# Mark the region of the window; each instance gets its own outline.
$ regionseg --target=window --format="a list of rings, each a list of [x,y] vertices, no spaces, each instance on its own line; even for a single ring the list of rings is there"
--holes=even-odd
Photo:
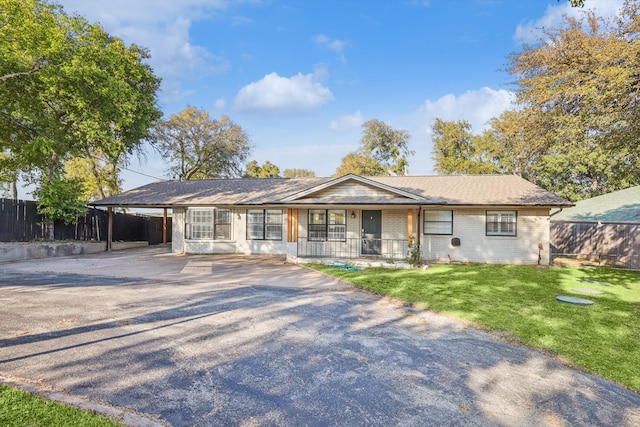
[[[216,209],[205,208],[201,209],[189,209],[189,225],[188,223],[189,238],[195,240],[209,239],[228,240],[231,238],[231,211],[228,209]]]
[[[346,241],[346,210],[323,210],[313,209],[309,210],[308,223],[308,234],[309,240],[316,241]]]
[[[247,215],[247,240],[282,240],[282,210],[261,210],[248,210]]]
[[[231,210],[227,209],[217,209],[213,212],[215,213],[214,234],[214,239],[221,240],[231,240]]]
[[[453,234],[453,211],[447,210],[430,210],[428,211],[424,211],[424,222],[423,233],[426,235],[449,235]]]
[[[486,211],[486,235],[493,235],[516,236],[517,227],[516,218],[516,211]]]

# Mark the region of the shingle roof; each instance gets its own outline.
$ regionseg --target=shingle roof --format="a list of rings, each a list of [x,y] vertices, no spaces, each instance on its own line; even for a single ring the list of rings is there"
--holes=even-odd
[[[97,206],[165,207],[195,205],[250,205],[283,204],[288,205],[318,203],[331,203],[331,199],[315,197],[313,193],[314,186],[323,188],[335,178],[266,178],[262,179],[223,179],[183,181],[163,181],[153,183],[92,203]],[[419,196],[423,201],[398,196],[379,200],[358,198],[350,199],[340,198],[341,204],[400,204],[413,205],[417,204],[458,205],[571,206],[570,202],[519,177],[512,175],[461,175],[459,176],[411,176],[389,177],[367,177],[366,179],[379,184],[387,191],[389,187]],[[302,192],[308,192],[306,198],[286,202],[282,200]]]
[[[446,176],[409,176],[387,177],[373,177],[369,179],[411,192],[426,198],[443,199],[450,205],[490,205],[569,206],[573,205],[569,201],[539,187],[516,175],[448,175]]]
[[[610,222],[614,223],[621,222],[640,223],[640,186],[635,186],[630,188],[618,191],[576,202],[575,207],[569,208],[552,217],[552,221],[581,222]]]

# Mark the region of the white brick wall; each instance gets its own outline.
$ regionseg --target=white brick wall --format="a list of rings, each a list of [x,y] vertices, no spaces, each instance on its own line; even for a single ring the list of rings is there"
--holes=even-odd
[[[183,242],[184,244],[185,216],[185,210],[182,208],[174,208],[172,211],[172,252],[183,253],[184,251]]]
[[[423,257],[427,260],[516,264],[536,264],[538,259],[538,242],[543,244],[541,264],[549,264],[549,223],[548,210],[532,208],[517,211],[517,236],[486,236],[486,209],[462,209],[454,210],[453,221],[453,234],[444,236],[423,234],[423,224],[420,224],[420,240]],[[227,242],[215,241],[190,241],[184,239],[186,210],[177,207],[173,211],[172,252],[201,253],[283,254],[294,252],[291,244],[287,244],[287,210],[283,208],[283,230],[282,241],[246,241],[246,209],[233,210],[232,240]],[[388,241],[408,240],[407,231],[408,226],[407,209],[382,209],[382,239]],[[351,239],[349,249],[352,257],[360,257],[361,209],[347,209],[347,238]],[[300,238],[306,238],[308,213],[307,209],[299,209],[298,233]],[[402,258],[406,257],[406,248],[393,248],[394,257]],[[455,247],[450,244],[453,237],[459,238],[462,245]],[[351,218],[351,212],[355,213],[356,219]]]
[[[453,219],[453,234],[449,236],[421,235],[421,247],[424,258],[428,260],[517,264],[535,264],[538,260],[538,242],[543,244],[541,264],[549,264],[549,221],[547,209],[518,210],[517,217],[517,236],[486,236],[486,210],[454,210]],[[451,239],[456,237],[460,239],[461,245],[456,247],[451,245]]]
[[[407,216],[407,209],[400,209],[396,210],[382,210],[382,239],[407,239],[407,231],[408,227]]]
[[[287,233],[287,228],[286,209],[283,209],[283,227],[282,240],[278,241],[254,241],[246,239],[246,209],[232,209],[232,216],[231,240],[227,241],[213,240],[191,240],[185,239],[185,233],[187,209],[175,208],[174,212],[172,232],[172,252],[197,253],[208,253],[271,254],[285,254],[287,249],[286,239]]]

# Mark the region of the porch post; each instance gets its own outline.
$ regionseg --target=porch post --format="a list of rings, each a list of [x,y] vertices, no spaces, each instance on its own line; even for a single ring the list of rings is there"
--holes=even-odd
[[[113,228],[113,207],[109,206],[108,208],[107,206],[108,220],[107,241],[107,251],[111,251],[112,250]]]
[[[299,222],[298,213],[298,208],[294,208],[296,209],[293,209],[293,221],[294,225],[293,230],[293,241],[297,243],[298,241],[298,220]]]
[[[163,213],[163,244],[166,244],[167,242],[167,209],[165,206]]]
[[[412,238],[413,234],[413,209],[408,209],[407,226],[408,226],[407,231],[407,236],[409,242]]]

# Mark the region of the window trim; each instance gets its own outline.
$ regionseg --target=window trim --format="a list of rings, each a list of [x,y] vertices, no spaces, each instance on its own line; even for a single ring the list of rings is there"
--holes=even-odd
[[[346,242],[347,236],[347,209],[309,209],[307,213],[307,233],[309,241],[318,242],[330,241],[331,242]],[[317,230],[320,231],[324,231],[324,237],[310,237],[309,233],[311,228],[310,225],[320,226],[324,225],[324,230]],[[344,228],[343,236],[340,238],[330,238],[330,228],[333,226],[343,226]],[[325,223],[312,223],[311,219],[313,211],[324,211]],[[329,212],[341,212],[344,219],[344,223],[331,223],[329,219]],[[331,231],[331,234],[335,234],[335,231]]]
[[[247,209],[246,222],[246,241],[283,241],[284,231],[283,222],[284,218],[284,214],[282,209]],[[258,223],[249,223],[250,213],[253,212],[262,212],[262,236],[261,238],[249,236],[250,230],[250,224],[253,225],[260,224]],[[271,223],[267,221],[267,214],[269,211],[278,213],[280,217],[280,221],[276,224],[279,226],[279,238],[267,238],[267,225],[273,226],[277,223]]]
[[[486,236],[511,237],[517,237],[518,210],[487,210],[485,214],[485,230]],[[513,224],[513,232],[507,231],[506,232],[502,230],[502,224],[505,223],[502,219],[502,215],[506,215],[504,214],[513,215],[513,222],[509,222]],[[498,221],[490,224],[498,224],[498,231],[489,231],[489,215],[495,215],[498,214]]]
[[[423,235],[453,235],[453,216],[454,218],[453,210],[433,210],[423,210]],[[450,221],[427,221],[427,212],[450,212]],[[426,224],[450,224],[450,232],[446,233],[441,233],[437,232],[433,233],[431,232],[427,232]]]
[[[186,226],[187,236],[186,240],[193,240],[202,241],[207,240],[230,241],[232,240],[233,221],[232,216],[232,209],[221,208],[195,207],[193,208],[188,208],[187,213],[187,219]],[[194,237],[194,226],[203,226],[210,227],[211,233],[204,237]],[[211,213],[211,221],[194,221],[194,215],[199,212]],[[218,225],[224,225],[229,227],[229,235],[225,238],[217,238]],[[218,212],[222,211],[227,211],[228,213],[229,222],[219,223],[218,220]]]

